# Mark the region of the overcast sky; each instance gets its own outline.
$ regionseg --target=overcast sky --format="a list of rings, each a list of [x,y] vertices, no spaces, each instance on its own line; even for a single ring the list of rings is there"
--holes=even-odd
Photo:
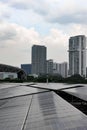
[[[68,40],[70,36],[81,35],[79,34],[86,35],[87,37],[87,0],[0,0],[0,63],[12,65],[16,66],[20,66],[20,64],[27,63],[31,63],[31,48],[33,44],[38,44],[45,45],[47,48],[47,55],[48,59],[53,59],[54,61],[59,63],[64,61],[68,61],[68,51],[67,53],[68,47]]]

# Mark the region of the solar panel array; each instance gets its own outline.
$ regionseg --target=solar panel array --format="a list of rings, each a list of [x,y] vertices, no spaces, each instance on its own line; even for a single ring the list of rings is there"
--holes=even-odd
[[[31,98],[33,96],[24,96],[26,97],[21,97],[15,98],[4,100],[2,101],[1,99],[0,104],[0,130],[21,130],[22,127],[25,119],[26,117],[27,112],[30,104]]]
[[[67,89],[63,90],[65,92],[79,98],[85,101],[87,101],[87,86],[83,86],[85,87],[80,87],[71,89]]]
[[[25,85],[26,86],[20,86],[20,84],[17,88],[17,86],[12,86],[12,89],[11,87],[0,89],[0,130],[87,130],[87,116],[74,107],[70,104],[55,93],[56,92],[46,90],[44,89],[31,88]]]
[[[33,96],[32,103],[30,109],[25,126],[25,129],[23,130],[86,130],[87,128],[87,116],[86,116],[78,110],[72,106],[60,97],[53,92],[45,92],[47,93],[42,93],[38,95],[38,94]]]
[[[36,93],[48,91],[48,90],[41,89],[28,87],[29,86],[15,86],[13,87],[0,89],[0,99],[4,99],[8,98],[21,96],[25,95],[29,95],[30,93],[30,95]]]

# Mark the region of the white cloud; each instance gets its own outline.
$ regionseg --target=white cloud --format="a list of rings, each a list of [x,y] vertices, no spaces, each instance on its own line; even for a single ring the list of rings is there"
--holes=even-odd
[[[33,43],[34,45],[37,41],[38,44],[39,38],[39,34],[32,28],[28,29],[23,27],[16,24],[12,24],[4,22],[5,23],[1,22],[3,23],[0,23],[0,53],[1,57],[0,58],[0,62],[8,63],[10,64],[14,64],[14,66],[16,62],[17,65],[22,63],[24,62],[28,62],[30,61],[30,57],[28,56],[32,53],[29,51],[31,51],[30,49]]]
[[[34,28],[27,29],[27,28],[20,26],[16,24],[7,23],[5,22],[1,22],[0,25],[0,56],[1,54],[0,60],[2,63],[6,63],[16,65],[14,64],[18,65],[22,63],[28,63],[32,60],[30,60],[31,56],[31,46],[34,44],[44,44],[48,49],[48,56],[50,56],[49,58],[57,59],[55,58],[60,57],[57,55],[61,55],[58,53],[61,53],[60,50],[63,51],[63,50],[67,51],[66,50],[67,45],[65,45],[66,40],[66,35],[64,35],[62,31],[55,29],[51,29],[50,33],[46,36],[42,36],[37,32],[36,32]],[[60,59],[63,60],[63,59],[64,58]]]
[[[78,35],[86,35],[87,37],[87,25],[83,24],[85,25],[79,24],[71,24],[73,25],[69,28],[71,28],[68,33],[69,33],[69,36]]]
[[[27,9],[28,10],[32,10],[36,13],[37,13],[43,17],[44,17],[45,20],[50,22],[63,24],[74,23],[81,23],[86,24],[87,22],[87,2],[86,0],[82,1],[84,0],[62,0],[64,1],[58,0],[5,0],[5,5],[6,3],[10,6],[8,7],[13,7],[17,9],[21,9],[23,10]]]
[[[53,28],[49,31],[51,32],[46,36],[44,38],[44,42],[47,46],[48,50],[48,58],[54,59],[54,61],[60,62],[67,61],[68,60],[67,55],[68,40],[67,34],[64,34],[64,32],[58,29]]]
[[[9,8],[11,7],[7,6],[9,5],[1,2],[0,3],[0,21],[3,19],[9,18],[10,17],[10,13]]]

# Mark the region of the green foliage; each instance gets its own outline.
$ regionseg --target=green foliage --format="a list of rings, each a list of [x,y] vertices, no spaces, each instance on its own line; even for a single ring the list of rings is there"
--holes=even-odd
[[[49,78],[49,82],[62,82],[63,81],[63,77],[60,75],[49,75],[48,80]]]
[[[81,76],[77,74],[73,75],[72,76],[67,78],[63,78],[62,76],[57,74],[58,75],[40,75],[36,78],[35,78],[32,76],[28,76],[27,81],[28,82],[43,82],[43,83],[47,82],[47,78],[48,80],[48,82],[52,82],[61,83],[87,83],[87,80],[83,77],[81,77]]]
[[[79,76],[81,75],[74,74],[76,75],[71,75],[73,76],[66,78],[64,78],[60,75],[41,75],[37,77],[29,76],[28,75],[27,80],[13,79],[7,78],[3,80],[0,80],[0,82],[19,82],[17,83],[21,82],[19,83],[26,82],[43,82],[43,83],[47,82],[47,78],[49,82],[63,83],[76,83],[74,84],[79,83],[85,83],[86,84],[87,83],[87,79],[84,79],[86,78]]]
[[[85,78],[79,75],[80,74],[76,74],[74,75],[73,75],[70,77],[64,79],[64,82],[71,83],[85,83],[86,82]]]
[[[27,81],[30,82],[34,81],[34,77],[32,76],[27,76]]]
[[[47,78],[48,80],[48,82],[62,82],[63,80],[62,76],[60,75],[41,75],[37,78],[37,82],[47,82]]]
[[[46,75],[41,75],[43,76],[38,76],[37,81],[37,82],[41,82],[45,83],[47,79]]]

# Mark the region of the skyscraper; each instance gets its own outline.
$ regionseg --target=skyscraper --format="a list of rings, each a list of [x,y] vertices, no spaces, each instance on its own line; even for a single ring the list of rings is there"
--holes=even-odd
[[[40,75],[41,74],[46,74],[46,47],[45,46],[37,45],[33,45],[32,48],[32,74]]]
[[[53,61],[54,60],[50,59],[48,60],[47,61],[47,74],[52,75],[53,73]]]
[[[61,63],[54,63],[53,66],[53,74],[58,74],[65,78],[68,76],[68,71],[67,62],[63,62]]]
[[[60,73],[62,77],[66,78],[68,75],[68,69],[67,62],[64,62],[60,64]]]
[[[69,42],[69,73],[70,75],[79,74],[84,77],[86,76],[86,37],[83,35],[77,35],[79,36],[70,37]]]

